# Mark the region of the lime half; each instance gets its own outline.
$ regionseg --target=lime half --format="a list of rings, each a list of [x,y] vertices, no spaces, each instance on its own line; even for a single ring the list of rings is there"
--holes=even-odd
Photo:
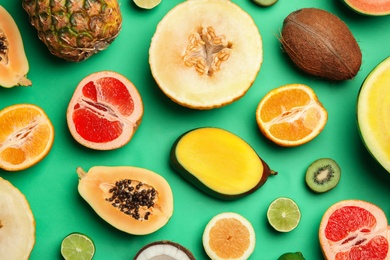
[[[146,9],[151,9],[155,7],[159,4],[160,4],[161,0],[133,0],[136,5],[141,8]]]
[[[93,242],[90,238],[83,234],[79,233],[72,233],[70,234],[64,238],[61,244],[61,253],[65,260],[91,260],[95,252],[95,247]]]
[[[270,224],[274,229],[280,232],[287,232],[291,231],[297,227],[300,221],[301,215],[300,210],[297,204],[291,198],[281,197],[274,200],[269,206],[267,212],[267,217]]]

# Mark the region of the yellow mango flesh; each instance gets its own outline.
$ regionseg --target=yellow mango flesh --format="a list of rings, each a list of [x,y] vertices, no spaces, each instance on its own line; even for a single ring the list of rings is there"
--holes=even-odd
[[[390,87],[390,57],[384,61],[371,72],[363,84],[359,94],[358,105],[358,121],[361,134],[366,146],[372,154],[385,169],[390,172]]]
[[[187,174],[193,176],[209,189],[217,193],[230,196],[239,195],[250,191],[260,184],[263,176],[264,167],[260,158],[250,145],[234,134],[224,130],[216,128],[200,128],[189,132],[180,138],[175,150],[175,155],[178,163],[183,167]]]

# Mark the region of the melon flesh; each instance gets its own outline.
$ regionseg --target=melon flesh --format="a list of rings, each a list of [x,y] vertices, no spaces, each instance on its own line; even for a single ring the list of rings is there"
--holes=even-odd
[[[29,205],[24,195],[15,187],[9,182],[1,178],[0,179],[0,259],[15,260],[19,260],[28,259],[35,243],[35,221]]]
[[[198,109],[210,109],[228,104],[242,97],[253,83],[260,69],[262,61],[262,43],[260,34],[252,18],[238,6],[230,1],[220,0],[198,0],[194,1],[186,1],[176,6],[161,20],[151,41],[149,61],[151,68],[152,74],[162,91],[175,102],[187,107]],[[199,59],[204,61],[205,69],[195,61]]]
[[[390,0],[374,0],[376,1],[370,0],[344,0],[344,1],[349,7],[358,12],[363,14],[370,15],[378,16],[382,15],[386,15],[390,14]]]

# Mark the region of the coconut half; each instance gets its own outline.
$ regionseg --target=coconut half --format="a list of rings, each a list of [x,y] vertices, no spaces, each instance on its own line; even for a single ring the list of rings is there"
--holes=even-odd
[[[191,252],[186,248],[179,244],[171,241],[164,240],[162,241],[158,241],[150,243],[145,246],[138,252],[134,258],[134,260],[178,260],[176,259],[185,260],[195,260],[195,258]]]
[[[0,259],[15,260],[21,260],[28,259],[35,243],[35,221],[28,202],[22,193],[8,181],[3,179],[0,176]]]
[[[195,109],[210,109],[226,105],[242,97],[252,85],[261,67],[263,56],[261,35],[251,16],[233,2],[224,0],[195,0],[191,1],[185,1],[170,10],[160,22],[152,39],[149,51],[149,61],[152,74],[158,85],[167,96],[180,105]]]

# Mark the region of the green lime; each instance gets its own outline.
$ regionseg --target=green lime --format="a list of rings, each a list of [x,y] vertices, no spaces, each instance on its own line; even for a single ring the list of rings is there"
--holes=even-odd
[[[159,4],[160,4],[161,0],[133,0],[136,5],[141,8],[146,9],[151,9],[155,7]]]
[[[297,227],[300,221],[301,215],[300,210],[297,204],[291,198],[281,197],[274,200],[269,206],[267,212],[267,217],[270,224],[274,229],[280,232],[287,232],[291,231]]]
[[[251,0],[258,5],[265,7],[267,7],[275,4],[278,0]]]
[[[64,238],[61,244],[61,253],[65,260],[91,260],[95,252],[95,247],[93,242],[90,238],[83,234],[79,233],[72,233],[70,234]]]
[[[280,256],[277,260],[305,260],[305,259],[302,254],[301,252],[287,252],[289,253],[285,253]]]

